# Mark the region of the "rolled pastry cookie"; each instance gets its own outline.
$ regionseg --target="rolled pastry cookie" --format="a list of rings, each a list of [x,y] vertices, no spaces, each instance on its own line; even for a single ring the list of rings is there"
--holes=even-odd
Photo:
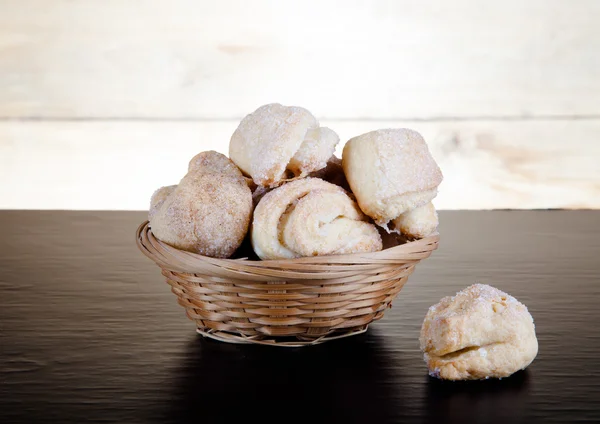
[[[232,161],[225,156],[215,151],[204,151],[194,156],[188,163],[188,173],[214,173],[230,175],[236,177],[244,178],[248,183],[249,187],[253,189],[251,180],[246,180],[242,173]],[[149,212],[149,219],[150,221],[166,199],[178,185],[171,185],[162,187],[156,190],[151,197]]]
[[[407,211],[429,203],[437,194],[437,189],[443,178],[441,171],[429,151],[427,144],[418,132],[408,129],[382,129],[354,137],[347,142],[343,150],[342,163],[347,180],[363,212],[373,218],[377,224],[387,228],[387,223]]]
[[[294,106],[284,106],[277,103],[262,106],[252,113],[243,118],[231,138],[229,148],[229,157],[245,174],[251,176],[257,185],[275,187],[288,177],[286,171],[297,177],[303,177],[326,166],[328,159],[332,156],[339,139],[338,135],[329,128],[321,127],[315,117],[306,109]]]
[[[253,207],[251,190],[239,171],[234,172],[235,165],[227,166],[225,156],[215,152],[207,152],[186,175],[177,186],[167,189],[160,189],[153,197],[156,203],[150,214],[150,225],[152,232],[156,238],[174,247],[212,257],[226,258],[232,255],[241,244],[248,231]],[[223,174],[216,171],[223,169]],[[166,194],[165,199],[159,199]]]
[[[475,284],[459,292],[454,297],[446,297],[429,309],[422,326],[420,337],[420,346],[431,375],[440,379],[459,380],[498,378],[507,377],[519,370],[526,368],[537,356],[538,346],[533,319],[526,306],[511,296],[489,285]]]
[[[256,205],[260,199],[268,190],[268,188],[262,186],[258,186],[251,178],[245,177],[240,169],[227,157],[215,151],[206,151],[198,154],[191,159],[188,166],[188,173],[216,173],[230,175],[234,177],[242,177],[250,189],[252,194],[253,204]]]
[[[426,205],[415,208],[402,214],[392,221],[391,231],[397,232],[411,238],[424,238],[436,232],[439,222],[438,215],[434,206],[430,201]]]
[[[343,189],[335,185],[316,178],[306,178],[287,183],[271,191],[264,196],[256,207],[251,228],[251,240],[254,251],[262,259],[288,259],[300,257],[377,251],[382,249],[381,237],[373,224],[366,222],[367,218]]]

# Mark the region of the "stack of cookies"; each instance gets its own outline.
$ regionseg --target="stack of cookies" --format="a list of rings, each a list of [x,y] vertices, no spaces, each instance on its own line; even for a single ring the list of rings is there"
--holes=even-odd
[[[408,239],[423,238],[437,231],[438,217],[432,202],[442,181],[442,174],[421,134],[409,129],[381,129],[353,137],[345,143],[341,159],[333,155],[340,138],[332,129],[320,126],[316,118],[307,109],[274,103],[262,106],[242,119],[229,141],[229,157],[213,151],[203,152],[191,159],[186,173],[178,185],[163,187],[155,191],[151,198],[149,214],[150,227],[155,237],[176,248],[212,257],[230,258],[247,237],[258,259],[290,259],[307,256],[330,255],[377,251],[383,249],[382,234],[399,234]]]

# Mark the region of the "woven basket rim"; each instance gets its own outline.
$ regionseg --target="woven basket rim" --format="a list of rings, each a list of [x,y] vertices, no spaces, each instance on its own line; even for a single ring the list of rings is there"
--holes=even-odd
[[[176,248],[154,237],[150,229],[149,221],[145,220],[138,227],[136,233],[136,243],[141,251],[153,260],[157,260],[155,255],[148,251],[148,244],[156,245],[165,251],[177,255],[183,255],[196,261],[207,262],[214,266],[227,267],[235,267],[240,265],[271,269],[280,268],[302,264],[312,265],[321,264],[325,265],[331,264],[374,263],[380,262],[385,263],[391,259],[401,257],[405,262],[408,256],[415,253],[415,251],[421,252],[429,256],[432,250],[436,250],[440,239],[439,233],[384,249],[380,251],[337,255],[327,255],[296,258],[292,259],[262,260],[251,260],[247,258],[228,259],[210,257]],[[416,263],[425,257],[414,257]]]

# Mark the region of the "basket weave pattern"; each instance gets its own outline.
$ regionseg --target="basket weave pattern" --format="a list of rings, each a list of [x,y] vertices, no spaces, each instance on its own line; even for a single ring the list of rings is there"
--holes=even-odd
[[[216,259],[176,249],[154,238],[147,221],[139,226],[136,236],[138,248],[159,266],[188,317],[195,322],[199,333],[225,342],[275,344],[285,346],[302,346],[363,332],[371,322],[380,319],[396,297],[419,262],[428,257],[438,247],[439,235],[432,236],[372,253],[311,257],[288,260],[276,260],[256,261],[244,259]]]

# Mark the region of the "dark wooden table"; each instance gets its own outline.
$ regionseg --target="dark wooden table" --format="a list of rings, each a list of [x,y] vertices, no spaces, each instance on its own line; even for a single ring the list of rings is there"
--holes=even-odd
[[[419,265],[391,309],[363,335],[306,348],[293,349],[227,344],[199,337],[155,265],[138,251],[134,242],[135,228],[146,216],[141,212],[0,211],[0,423],[71,422],[91,421],[124,423],[223,422],[227,421],[361,423],[400,422],[549,422],[600,421],[600,211],[541,211],[441,212],[441,248]],[[418,333],[427,308],[433,303],[475,282],[488,283],[512,294],[528,306],[535,320],[539,342],[539,355],[528,369],[504,380],[461,383],[441,382],[429,377],[419,349]]]

